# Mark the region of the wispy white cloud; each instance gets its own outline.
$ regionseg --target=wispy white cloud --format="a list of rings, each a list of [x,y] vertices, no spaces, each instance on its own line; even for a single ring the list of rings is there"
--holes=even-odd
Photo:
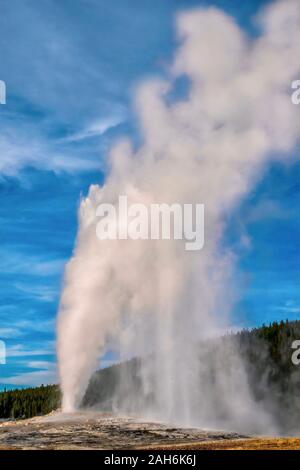
[[[25,362],[24,364],[27,368],[40,369],[48,370],[52,370],[56,369],[56,363],[55,363],[51,361],[27,361],[29,362]]]
[[[62,272],[64,265],[66,261],[65,259],[42,259],[26,254],[15,251],[0,249],[1,261],[0,265],[1,267],[1,271],[10,274],[27,274],[39,276],[49,276],[56,275]]]
[[[55,351],[54,346],[52,342],[48,342],[45,344],[45,348],[37,348],[35,349],[25,348],[23,344],[18,344],[8,347],[6,351],[6,356],[9,357],[20,357],[41,356],[47,356],[54,355]]]
[[[0,383],[3,384],[13,385],[20,386],[39,386],[42,384],[54,384],[58,382],[58,376],[56,370],[53,370],[41,370],[34,372],[30,372],[12,376],[6,377],[0,377]]]
[[[55,329],[55,323],[56,321],[54,317],[46,320],[44,320],[36,316],[36,319],[27,319],[21,320],[13,318],[9,320],[1,321],[0,334],[0,339],[14,339],[22,337],[23,335],[35,333],[54,333]]]
[[[0,147],[0,174],[9,175],[16,175],[20,170],[26,166],[33,166],[40,169],[71,172],[80,171],[87,171],[93,169],[99,168],[99,162],[94,160],[90,160],[83,156],[76,155],[74,151],[62,147],[58,148],[55,140],[51,141],[47,137],[28,126],[20,124],[17,127],[11,123],[10,126],[1,124]]]
[[[118,114],[114,116],[110,116],[96,120],[92,122],[82,130],[69,136],[64,139],[67,142],[74,142],[97,136],[101,136],[111,129],[117,126],[122,123],[125,119],[125,115],[122,114]]]
[[[18,337],[22,334],[20,330],[18,328],[12,327],[1,327],[0,330],[0,338],[3,339],[9,339]]]
[[[15,286],[17,290],[25,294],[27,294],[33,299],[38,300],[44,302],[52,302],[57,299],[57,298],[59,294],[56,288],[51,286],[45,285],[30,285],[23,283],[16,283]]]
[[[279,307],[276,307],[276,310],[279,310],[283,312],[290,313],[300,313],[300,306],[283,306]]]
[[[48,332],[53,331],[53,330],[55,326],[55,318],[53,318],[46,320],[42,320],[39,318],[34,319],[36,320],[27,320],[25,319],[14,323],[14,327],[22,333],[31,331],[38,332]]]
[[[18,374],[11,376],[5,376],[0,378],[0,383],[4,384],[22,386],[38,386],[42,384],[58,383],[57,365],[56,362],[35,360],[28,361],[22,361],[18,363],[26,370],[20,374]],[[37,369],[39,370],[26,372],[27,369]]]

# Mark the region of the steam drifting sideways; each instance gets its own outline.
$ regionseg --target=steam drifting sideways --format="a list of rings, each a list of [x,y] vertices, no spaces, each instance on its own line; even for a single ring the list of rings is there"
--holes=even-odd
[[[58,321],[58,356],[64,411],[73,411],[79,406],[92,373],[99,364],[99,358],[113,345],[124,359],[133,356],[147,357],[140,373],[145,396],[152,397],[140,406],[140,414],[167,421],[192,425],[255,426],[262,431],[272,428],[272,418],[257,406],[248,389],[246,377],[239,357],[233,353],[233,367],[231,376],[225,376],[220,363],[216,380],[211,385],[207,378],[209,363],[199,359],[199,342],[219,328],[230,324],[230,314],[236,294],[233,288],[232,277],[236,267],[234,254],[224,249],[222,242],[226,218],[253,188],[271,161],[289,159],[300,135],[299,109],[290,102],[290,84],[300,73],[299,51],[300,47],[300,9],[298,0],[285,0],[271,5],[258,16],[262,35],[251,41],[228,15],[214,8],[186,11],[178,16],[176,26],[179,43],[167,80],[147,80],[136,91],[136,107],[144,143],[135,152],[127,139],[116,144],[110,155],[110,169],[103,187],[92,185],[87,197],[81,201],[79,212],[79,229],[74,255],[67,265]],[[194,203],[205,203],[205,247],[200,251],[185,251],[183,240],[98,240],[96,233],[96,209],[100,203],[117,203],[119,195],[126,195],[131,203]],[[177,78],[185,75],[191,84],[186,98],[171,103],[167,98]],[[127,407],[130,400],[137,405],[139,398],[126,396],[123,400]]]

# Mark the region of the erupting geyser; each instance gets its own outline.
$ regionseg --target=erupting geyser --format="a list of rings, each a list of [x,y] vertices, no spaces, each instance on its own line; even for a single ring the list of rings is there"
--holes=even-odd
[[[79,213],[79,230],[74,256],[67,265],[58,321],[58,355],[64,410],[74,410],[79,405],[92,373],[110,343],[119,348],[121,358],[138,355],[151,357],[142,371],[143,386],[154,398],[144,413],[150,413],[161,419],[188,424],[217,424],[220,416],[232,423],[256,423],[263,430],[272,423],[255,404],[250,394],[238,356],[232,377],[225,377],[221,368],[212,390],[206,380],[207,364],[199,360],[197,349],[201,338],[230,323],[229,315],[235,295],[231,281],[235,258],[220,245],[226,218],[254,186],[271,159],[288,159],[299,135],[299,111],[290,98],[290,84],[300,73],[299,53],[300,47],[300,14],[298,1],[285,0],[268,7],[258,18],[263,32],[255,41],[245,37],[233,20],[217,9],[201,9],[181,13],[177,19],[177,34],[180,42],[166,80],[149,80],[138,88],[136,102],[143,138],[142,146],[135,152],[127,140],[118,143],[112,151],[110,170],[103,186],[91,186],[88,196],[81,201]],[[99,241],[96,235],[96,208],[101,203],[116,203],[120,195],[127,195],[129,201],[143,203],[205,203],[205,246],[201,251],[189,252],[184,249],[184,240],[125,240]],[[179,76],[186,76],[189,82],[187,97],[171,103],[166,99]]]

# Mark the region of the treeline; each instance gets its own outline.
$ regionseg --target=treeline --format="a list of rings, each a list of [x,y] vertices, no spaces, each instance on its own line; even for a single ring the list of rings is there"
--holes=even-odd
[[[292,356],[296,351],[292,347],[293,342],[300,339],[300,321],[282,321],[279,323],[275,322],[268,326],[264,325],[260,328],[255,329],[251,331],[244,331],[235,336],[241,356],[243,360],[252,392],[258,403],[262,404],[264,409],[269,410],[276,419],[277,424],[280,430],[289,433],[294,429],[299,433],[300,413],[300,365],[294,364],[292,360]],[[296,354],[299,359],[300,354]]]
[[[276,393],[281,395],[285,393],[285,401],[288,400],[300,410],[299,403],[294,403],[300,391],[300,367],[293,363],[292,356],[295,351],[292,347],[293,342],[300,339],[300,321],[281,321],[280,323],[274,322],[268,326],[264,326],[249,331],[245,330],[236,334],[235,339],[249,374],[255,381],[257,387],[264,377],[264,386],[270,390],[273,385],[277,387]]]
[[[238,395],[240,386],[247,384],[249,392],[255,401],[255,405],[271,416],[274,421],[274,427],[284,433],[288,433],[299,429],[300,417],[300,365],[292,363],[292,356],[295,351],[292,347],[292,343],[296,340],[300,340],[300,321],[281,321],[250,330],[246,330],[203,341],[195,351],[197,357],[193,365],[194,374],[199,374],[199,379],[194,381],[202,387],[198,394],[199,410],[201,407],[201,401],[205,398],[205,409],[214,410],[214,415],[227,422],[226,417],[230,420],[230,412],[226,398],[220,391],[224,385],[237,392],[233,396],[233,401]],[[114,366],[104,371],[97,371],[91,379],[82,404],[87,407],[98,407],[105,411],[118,410],[129,412],[141,412],[146,408],[155,408],[156,396],[152,392],[155,388],[156,376],[147,375],[147,388],[143,386],[140,370],[143,364],[140,359],[133,359],[127,363]],[[151,356],[142,361],[151,361]],[[152,369],[145,364],[148,372]],[[198,410],[195,403],[195,416]],[[181,374],[180,367],[176,373]]]
[[[59,407],[60,401],[60,393],[58,385],[46,385],[48,386],[41,385],[40,387],[32,388],[20,389],[5,391],[0,393],[0,418],[4,419],[12,418],[10,419],[27,418],[39,415],[44,415]]]
[[[300,320],[290,322],[287,320],[279,323],[275,322],[272,323],[267,326],[263,324],[262,327],[251,329],[253,330],[243,330],[235,334],[240,343],[248,346],[248,347],[257,345],[257,340],[262,345],[263,343],[271,359],[276,363],[284,368],[291,369],[293,365],[290,359],[291,353],[291,345],[294,340],[300,340]]]
[[[281,321],[250,330],[246,330],[223,337],[222,341],[214,340],[214,349],[212,354],[210,345],[207,349],[207,355],[205,359],[210,363],[213,371],[222,365],[225,377],[237,377],[235,369],[242,367],[245,373],[249,391],[254,399],[257,408],[267,413],[272,419],[274,428],[283,433],[299,432],[300,414],[300,364],[293,363],[292,358],[295,351],[292,347],[293,342],[300,339],[300,321]]]

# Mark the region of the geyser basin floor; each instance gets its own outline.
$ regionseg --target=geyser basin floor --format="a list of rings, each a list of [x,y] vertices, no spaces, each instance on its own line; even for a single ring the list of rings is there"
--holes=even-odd
[[[48,416],[13,422],[0,423],[0,449],[109,449],[107,450],[146,448],[146,449],[173,448],[207,449],[212,448],[248,448],[251,443],[264,449],[264,442],[267,449],[273,441],[277,441],[277,448],[291,444],[292,448],[300,448],[300,438],[296,439],[253,439],[234,433],[193,429],[186,429],[155,423],[140,422],[132,418],[122,418],[100,412],[84,412],[80,413],[70,414],[53,413]]]
[[[230,439],[242,437],[235,433],[230,433],[207,431],[196,429],[184,429],[156,423],[145,423],[129,418],[122,418],[103,413],[90,412],[67,414],[54,413],[47,416],[13,422],[7,422],[0,425],[0,448],[33,449],[129,449],[167,445],[191,443],[209,440]]]

